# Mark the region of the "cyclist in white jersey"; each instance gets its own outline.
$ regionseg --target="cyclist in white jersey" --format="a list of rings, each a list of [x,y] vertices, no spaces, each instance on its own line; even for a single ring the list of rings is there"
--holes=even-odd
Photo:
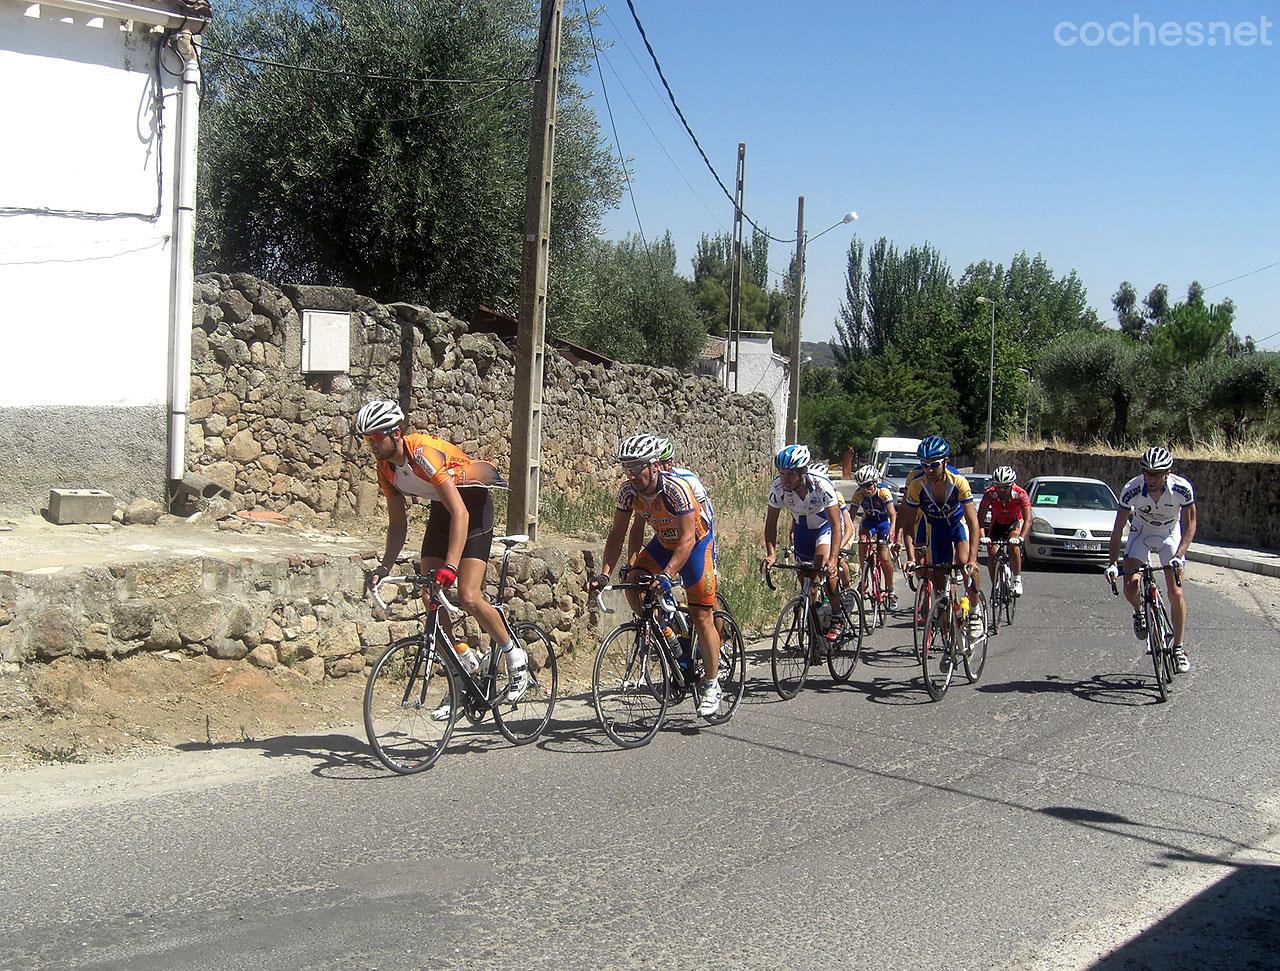
[[[1178,582],[1185,564],[1185,556],[1196,530],[1196,510],[1194,489],[1188,480],[1171,472],[1173,457],[1167,449],[1153,446],[1142,455],[1141,463],[1142,473],[1128,482],[1122,490],[1110,543],[1110,557],[1113,562],[1106,572],[1114,578],[1123,567],[1125,596],[1134,608],[1133,624],[1136,637],[1145,640],[1147,633],[1139,594],[1139,577],[1128,572],[1146,563],[1151,552],[1157,553],[1161,567],[1174,566],[1178,576],[1166,572],[1167,591],[1174,636],[1175,667],[1180,673],[1191,670],[1183,642],[1187,609],[1182,588]],[[1122,563],[1119,555],[1125,524],[1129,529]]]
[[[775,456],[774,464],[778,471],[771,484],[764,527],[766,553],[763,563],[771,567],[776,557],[779,510],[786,509],[793,518],[792,543],[797,560],[810,563],[825,574],[833,609],[833,618],[838,616],[841,604],[838,577],[839,551],[843,541],[843,527],[839,497],[829,479],[809,472],[811,453],[804,445],[788,445]],[[839,638],[839,628],[833,624],[826,637],[833,642]]]

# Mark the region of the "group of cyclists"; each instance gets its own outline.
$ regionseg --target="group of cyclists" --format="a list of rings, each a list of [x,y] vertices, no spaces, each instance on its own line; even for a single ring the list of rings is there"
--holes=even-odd
[[[991,485],[976,504],[967,479],[950,462],[951,448],[945,439],[931,434],[917,446],[918,466],[907,477],[900,509],[876,467],[867,464],[854,472],[855,493],[846,502],[828,473],[803,444],[788,444],[773,457],[775,473],[765,502],[763,569],[773,566],[778,552],[778,523],[782,509],[791,516],[791,543],[795,557],[823,577],[833,607],[840,608],[842,553],[857,544],[860,567],[870,555],[881,556],[890,610],[896,606],[891,548],[905,549],[910,568],[931,571],[938,589],[952,564],[963,565],[969,597],[976,603],[981,579],[976,562],[981,538],[1009,544],[1015,596],[1023,595],[1021,545],[1031,529],[1031,502],[1011,466],[995,468]],[[526,682],[524,651],[508,639],[497,613],[483,596],[484,572],[493,538],[492,488],[504,485],[494,465],[473,459],[441,438],[404,432],[404,414],[395,402],[375,399],[360,409],[354,425],[377,461],[378,482],[388,504],[389,526],[384,556],[368,579],[374,584],[391,572],[407,535],[406,498],[415,496],[431,503],[422,549],[423,567],[442,589],[457,585],[459,602],[498,645],[510,676],[507,696],[518,700]],[[623,438],[615,454],[623,476],[599,571],[587,584],[591,593],[606,587],[626,544],[626,565],[652,576],[653,590],[672,600],[677,577],[684,590],[706,677],[698,695],[698,714],[714,713],[721,701],[719,635],[713,616],[717,598],[715,512],[705,487],[695,472],[675,465],[673,442],[658,435],[642,433]],[[1134,609],[1134,634],[1147,636],[1135,573],[1153,551],[1167,570],[1177,671],[1190,670],[1183,640],[1187,608],[1178,576],[1195,530],[1195,499],[1190,481],[1171,473],[1173,458],[1166,448],[1152,447],[1141,456],[1141,473],[1124,486],[1111,539],[1109,577],[1125,576],[1125,595]],[[970,614],[971,636],[985,637],[986,618],[977,610]],[[833,608],[828,640],[838,640],[841,611]],[[627,591],[633,610],[639,611],[640,594]],[[646,525],[653,534],[645,544]]]

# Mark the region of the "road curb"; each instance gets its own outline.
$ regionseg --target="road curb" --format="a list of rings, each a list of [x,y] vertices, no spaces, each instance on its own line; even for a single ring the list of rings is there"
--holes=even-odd
[[[1280,564],[1266,563],[1227,554],[1201,551],[1189,549],[1187,555],[1188,560],[1205,563],[1243,572],[1247,572],[1275,577],[1280,577]]]

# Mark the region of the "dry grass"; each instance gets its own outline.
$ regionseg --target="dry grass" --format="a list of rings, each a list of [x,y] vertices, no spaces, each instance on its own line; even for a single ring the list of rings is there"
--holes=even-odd
[[[1261,437],[1252,437],[1228,447],[1219,435],[1190,445],[1180,444],[1172,447],[1175,459],[1225,461],[1248,463],[1280,463],[1280,446]],[[1019,436],[1006,438],[993,442],[993,448],[1000,449],[1027,450],[1051,449],[1061,451],[1086,453],[1100,455],[1137,458],[1142,450],[1138,448],[1117,448],[1100,439],[1079,443],[1056,437],[1049,439],[1024,439]]]

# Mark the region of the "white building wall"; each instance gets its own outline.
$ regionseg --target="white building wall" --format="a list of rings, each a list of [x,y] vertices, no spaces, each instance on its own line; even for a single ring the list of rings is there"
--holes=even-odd
[[[775,353],[772,348],[772,333],[742,332],[740,339],[738,370],[738,392],[743,394],[760,393],[769,398],[773,404],[775,421],[775,451],[781,448],[784,444],[788,389],[788,359]]]
[[[176,79],[156,61],[160,34],[146,25],[13,0],[0,0],[0,129],[14,139],[0,157],[0,465],[23,459],[40,490],[57,485],[92,485],[155,496],[164,483],[170,277],[171,189],[177,131]],[[133,443],[103,467],[91,455],[51,469],[30,466],[41,428],[74,446],[84,439],[110,451],[114,437]],[[0,505],[23,487],[0,469]],[[97,481],[67,481],[79,471]],[[125,479],[108,482],[114,464]],[[169,53],[169,67],[181,69],[177,57]]]

